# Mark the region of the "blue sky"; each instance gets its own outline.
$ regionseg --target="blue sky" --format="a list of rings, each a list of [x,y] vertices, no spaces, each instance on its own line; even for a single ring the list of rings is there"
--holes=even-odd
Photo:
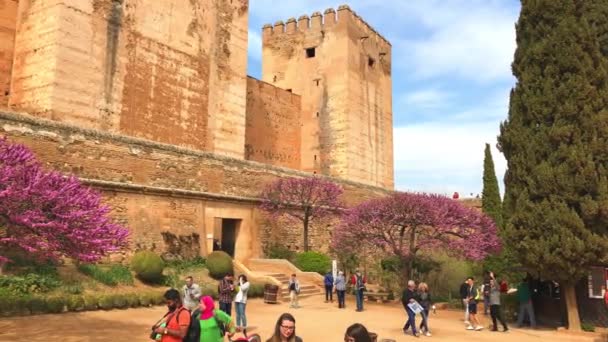
[[[397,189],[450,194],[456,190],[462,195],[481,193],[484,144],[490,142],[501,187],[506,163],[495,147],[500,122],[507,117],[509,93],[515,82],[510,67],[516,45],[514,27],[521,6],[517,0],[398,0],[394,1],[352,0],[347,4],[393,44],[393,92],[395,183]],[[324,10],[331,7],[336,9],[344,1],[320,0],[279,1],[275,0],[250,0],[248,73],[259,78],[261,74],[261,28],[263,24]]]

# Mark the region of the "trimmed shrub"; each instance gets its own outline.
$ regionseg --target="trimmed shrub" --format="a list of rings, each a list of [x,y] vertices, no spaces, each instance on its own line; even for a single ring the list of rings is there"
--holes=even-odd
[[[264,284],[252,283],[250,286],[248,293],[248,298],[259,298],[264,296]]]
[[[233,265],[232,258],[226,253],[222,251],[215,251],[208,255],[207,260],[207,267],[209,271],[210,276],[215,279],[219,279],[223,278],[227,274],[233,274]]]
[[[32,314],[41,314],[46,312],[46,304],[44,298],[36,296],[35,297],[31,297],[28,302],[27,305],[29,309]]]
[[[141,293],[138,295],[138,299],[141,306],[147,307],[151,306],[153,301],[153,297],[148,293]]]
[[[300,253],[296,255],[295,261],[295,265],[301,270],[305,272],[315,272],[319,273],[323,275],[331,269],[331,259],[326,255],[322,253],[309,251],[309,252]]]
[[[70,311],[74,312],[81,311],[85,309],[85,304],[84,297],[79,295],[72,295],[67,298],[66,302],[67,310]]]
[[[136,293],[131,293],[127,295],[125,295],[125,296],[128,306],[129,307],[134,308],[140,306],[140,302],[139,298]]]
[[[64,311],[65,305],[65,299],[57,296],[58,297],[48,297],[45,299],[46,305],[46,312],[49,313],[61,313]]]
[[[97,310],[98,306],[99,299],[95,296],[91,295],[85,295],[83,296],[84,306],[84,310],[90,311],[95,310]]]
[[[131,267],[138,277],[144,282],[157,283],[161,282],[163,279],[162,273],[164,268],[164,263],[160,256],[150,251],[138,251],[133,257],[131,261]]]
[[[113,296],[109,295],[103,295],[98,298],[98,304],[99,308],[105,310],[109,310],[113,309],[114,305],[114,300]]]
[[[127,299],[126,295],[120,294],[116,294],[110,297],[114,298],[113,299],[113,307],[119,309],[125,309],[129,307],[129,303]]]
[[[83,293],[84,289],[82,285],[80,284],[71,284],[69,285],[63,286],[63,292],[74,295],[78,295]]]
[[[106,271],[110,276],[114,280],[119,284],[128,285],[134,285],[134,281],[133,276],[131,272],[128,267],[121,265],[113,265]],[[161,272],[162,274],[162,269]]]
[[[166,301],[164,297],[164,291],[160,292],[152,292],[152,304],[155,305],[162,305],[166,303]]]

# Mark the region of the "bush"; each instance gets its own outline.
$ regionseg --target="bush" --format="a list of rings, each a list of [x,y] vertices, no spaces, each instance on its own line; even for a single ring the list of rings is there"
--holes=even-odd
[[[98,306],[99,299],[95,296],[91,295],[87,295],[83,296],[84,305],[84,309],[88,311],[97,310]]]
[[[93,264],[78,264],[78,269],[81,273],[85,274],[102,283],[109,286],[115,286],[119,284],[129,285],[133,285],[133,277],[130,271],[127,267],[120,265],[113,265],[107,270],[97,265]]]
[[[23,276],[0,276],[0,288],[3,288],[15,295],[25,295],[33,293],[42,293],[50,291],[60,286],[61,283],[56,274],[37,274],[31,273]]]
[[[49,313],[60,313],[64,312],[65,302],[64,298],[60,297],[47,297],[45,301],[46,301],[46,312]]]
[[[326,255],[318,252],[313,252],[309,251],[309,252],[300,253],[296,255],[295,261],[295,265],[301,270],[305,272],[315,272],[319,273],[323,275],[324,274],[331,269],[331,262],[330,258]]]
[[[146,282],[155,283],[160,283],[163,279],[162,274],[164,267],[164,263],[161,257],[150,251],[140,251],[135,254],[131,262],[131,267],[140,279]]]
[[[248,298],[259,298],[264,296],[264,284],[252,283],[250,286],[248,293]]]
[[[174,269],[180,273],[184,271],[195,269],[206,268],[206,258],[198,256],[193,259],[189,260],[175,260],[166,262],[166,267]]]
[[[152,296],[148,293],[141,293],[138,295],[138,299],[141,306],[148,307],[152,305],[153,301],[153,296]]]
[[[166,303],[166,301],[163,295],[165,291],[161,291],[163,292],[153,292],[151,293],[152,303],[154,305],[162,305]]]
[[[129,307],[129,303],[127,299],[126,295],[120,294],[114,294],[116,295],[111,296],[113,300],[113,307],[119,309],[125,309]]]
[[[127,301],[128,307],[134,308],[139,306],[140,304],[139,295],[138,297],[136,293],[132,293],[125,296]]]
[[[114,300],[113,296],[109,295],[103,295],[98,298],[98,306],[100,309],[107,310],[111,310],[114,306]]]
[[[211,284],[205,284],[201,286],[201,290],[202,296],[210,296],[215,299],[219,298],[218,297],[218,287]]]
[[[271,244],[266,248],[265,253],[266,257],[270,259],[285,259],[291,261],[293,261],[296,255],[296,253],[285,247],[279,244]]]
[[[581,329],[586,332],[595,332],[595,327],[592,323],[586,322],[581,322]]]
[[[46,312],[46,304],[44,298],[36,296],[30,298],[28,302],[27,300],[27,305],[29,309],[32,314],[41,314]]]
[[[232,258],[226,253],[222,251],[215,251],[208,255],[207,262],[207,267],[209,271],[210,276],[215,279],[219,279],[223,278],[227,274],[233,274],[233,265]]]
[[[84,297],[82,296],[76,295],[72,295],[67,298],[66,302],[67,310],[70,311],[74,312],[81,311],[85,309],[85,304]]]

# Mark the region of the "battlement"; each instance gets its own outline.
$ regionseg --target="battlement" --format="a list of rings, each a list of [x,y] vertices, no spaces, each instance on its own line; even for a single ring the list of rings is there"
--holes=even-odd
[[[341,22],[349,21],[355,24],[364,32],[368,33],[368,37],[382,45],[386,45],[390,50],[391,43],[378,32],[347,5],[342,5],[338,7],[337,11],[332,8],[326,9],[323,14],[320,12],[314,12],[311,16],[305,15],[300,16],[297,20],[293,16],[285,21],[280,20],[272,24],[265,24],[263,27],[263,37],[266,38],[282,34],[291,34],[296,32],[317,31],[328,29]]]

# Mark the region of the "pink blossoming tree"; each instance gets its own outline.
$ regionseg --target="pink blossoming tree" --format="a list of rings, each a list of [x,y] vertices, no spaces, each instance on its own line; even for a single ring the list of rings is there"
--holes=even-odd
[[[317,177],[309,177],[307,178],[296,178],[280,179],[268,185],[261,194],[262,202],[261,209],[268,213],[274,218],[283,217],[301,222],[303,226],[303,248],[305,252],[309,250],[309,228],[313,220],[334,215],[341,209],[340,195],[344,192],[340,186],[330,181]]]
[[[126,228],[112,222],[109,216],[110,208],[102,204],[100,194],[84,186],[74,177],[66,177],[57,172],[45,171],[30,150],[23,145],[11,144],[4,138],[0,138],[0,264],[10,261],[5,253],[10,250],[22,252],[33,259],[44,260],[56,260],[63,256],[86,262],[93,262],[110,252],[119,250],[127,245],[129,232]]]
[[[379,253],[396,257],[401,261],[403,276],[411,277],[416,259],[420,252],[440,250],[469,259],[480,260],[500,248],[496,227],[492,219],[479,211],[465,206],[457,201],[438,195],[406,193],[396,193],[387,197],[367,201],[347,211],[340,226],[334,232],[332,238],[332,246],[334,250],[356,254],[360,249],[374,250]]]

